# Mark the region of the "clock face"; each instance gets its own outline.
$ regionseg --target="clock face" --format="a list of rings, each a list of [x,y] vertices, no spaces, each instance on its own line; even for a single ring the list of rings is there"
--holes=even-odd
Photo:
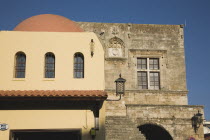
[[[113,56],[119,56],[119,50],[117,48],[113,48],[112,51]]]
[[[122,57],[122,52],[121,48],[109,48],[108,53],[109,51],[109,57]]]

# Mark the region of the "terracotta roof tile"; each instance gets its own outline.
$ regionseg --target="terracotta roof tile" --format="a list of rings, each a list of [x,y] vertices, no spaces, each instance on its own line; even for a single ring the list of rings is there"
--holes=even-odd
[[[107,98],[107,93],[105,91],[99,90],[0,90],[0,97],[96,97]]]

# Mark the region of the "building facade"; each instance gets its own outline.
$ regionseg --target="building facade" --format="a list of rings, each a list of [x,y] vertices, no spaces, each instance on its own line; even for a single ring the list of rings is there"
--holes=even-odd
[[[11,140],[55,139],[66,140],[68,139],[83,140],[95,139],[100,140],[152,140],[156,139],[165,140],[186,140],[192,138],[199,140],[204,140],[203,127],[201,126],[195,132],[192,126],[191,119],[198,110],[203,114],[203,106],[196,106],[188,105],[187,95],[186,80],[183,25],[154,25],[132,24],[102,23],[80,22],[75,23],[61,16],[46,14],[32,17],[22,22],[12,31],[0,31],[0,54],[1,58],[0,63],[2,67],[0,75],[0,114],[0,124],[7,124],[8,128],[0,133],[0,139]],[[119,77],[119,73],[126,79],[125,88],[125,92],[120,100],[115,91],[116,86],[114,81]]]

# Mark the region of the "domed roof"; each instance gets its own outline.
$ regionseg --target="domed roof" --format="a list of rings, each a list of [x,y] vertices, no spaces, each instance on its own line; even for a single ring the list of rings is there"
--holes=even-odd
[[[39,15],[33,16],[23,21],[17,25],[14,29],[14,31],[35,31],[52,32],[83,32],[83,30],[73,21],[69,20],[69,19],[62,16],[50,14],[41,14],[43,15]]]

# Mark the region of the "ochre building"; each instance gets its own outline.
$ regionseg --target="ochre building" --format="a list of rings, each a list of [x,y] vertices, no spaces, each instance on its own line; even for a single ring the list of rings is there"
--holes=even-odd
[[[93,140],[186,140],[190,139],[203,140],[204,138],[203,129],[202,125],[195,130],[192,126],[191,118],[199,111],[203,114],[203,106],[196,106],[188,105],[186,79],[183,25],[155,25],[133,24],[74,22],[62,16],[46,14],[31,17],[25,20],[16,26],[13,31],[0,31],[0,63],[1,67],[0,72],[0,123],[1,127],[0,136],[0,140]],[[126,80],[125,85],[125,91],[123,95],[116,94],[116,85],[115,80],[118,79],[120,74]]]

